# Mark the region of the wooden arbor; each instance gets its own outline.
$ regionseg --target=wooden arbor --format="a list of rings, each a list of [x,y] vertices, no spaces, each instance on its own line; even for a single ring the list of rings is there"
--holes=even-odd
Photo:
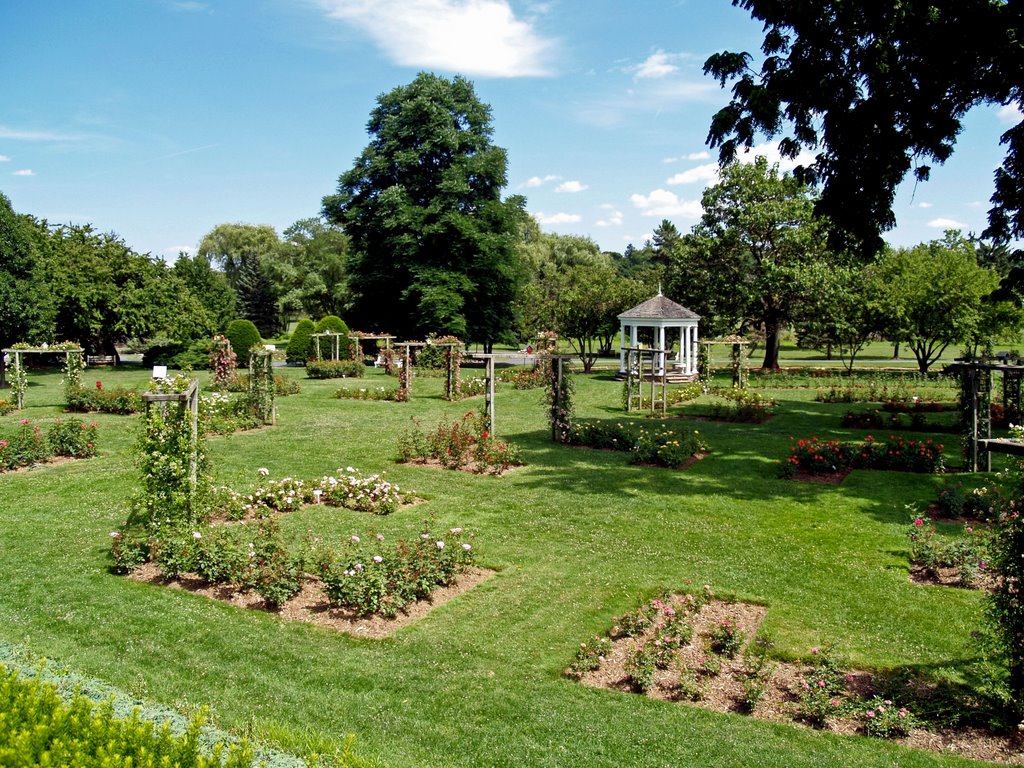
[[[166,418],[161,420],[163,429],[173,429],[169,422],[183,423],[187,418],[187,448],[188,474],[186,480],[186,487],[182,489],[185,497],[185,507],[190,515],[194,515],[199,471],[199,445],[200,437],[198,425],[199,401],[199,381],[192,378],[183,391],[161,392],[145,392],[141,396],[145,406],[145,419],[148,424],[154,404]],[[178,409],[173,420],[166,419],[167,404],[173,404]]]
[[[315,347],[316,359],[321,360],[328,359],[336,361],[340,359],[340,338],[345,335],[337,332],[323,332],[311,334]],[[321,340],[325,340],[329,350],[330,358],[324,358],[321,345]]]
[[[24,407],[24,394],[27,387],[27,376],[24,365],[23,354],[56,354],[65,353],[65,370],[81,370],[82,356],[85,350],[80,347],[66,347],[60,346],[56,348],[43,347],[21,348],[8,348],[2,350],[3,354],[11,356],[13,364],[11,388],[14,392],[16,401],[16,406],[19,410]],[[75,356],[78,360],[72,360]]]
[[[945,369],[958,375],[960,382],[960,416],[964,439],[965,462],[967,471],[991,471],[991,452],[1024,455],[1024,444],[1012,440],[991,438],[991,408],[993,385],[993,373],[1001,373],[1003,404],[1009,418],[1019,418],[1021,411],[1021,381],[1024,376],[1024,365],[1013,365],[978,362],[957,361]]]
[[[667,369],[665,359],[669,351],[664,349],[651,349],[630,347],[626,350],[626,411],[644,410],[644,384],[650,381],[650,410],[652,414],[659,410],[663,416],[667,411]]]

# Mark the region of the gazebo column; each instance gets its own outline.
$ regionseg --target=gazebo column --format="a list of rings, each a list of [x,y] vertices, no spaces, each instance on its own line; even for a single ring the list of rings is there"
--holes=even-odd
[[[698,347],[699,341],[698,327],[695,323],[690,329],[692,341],[691,344],[691,350],[693,350],[693,354],[691,356],[690,368],[688,372],[693,375],[697,371],[696,360],[696,351]]]
[[[625,331],[626,327],[625,323],[620,321],[620,363],[619,374],[626,374],[626,367],[625,351],[626,345],[625,341],[626,335]]]
[[[665,349],[665,325],[659,325],[657,329],[657,349],[661,350]],[[666,362],[666,356],[663,352],[658,354],[657,374],[661,376],[664,372]]]

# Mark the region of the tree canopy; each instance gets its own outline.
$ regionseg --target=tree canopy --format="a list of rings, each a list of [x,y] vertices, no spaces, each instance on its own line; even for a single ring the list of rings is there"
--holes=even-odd
[[[966,112],[978,104],[1024,104],[1024,49],[1021,45],[1021,3],[1003,0],[934,0],[930,2],[829,0],[810,3],[793,0],[732,0],[765,24],[760,72],[751,68],[753,57],[747,52],[722,52],[709,57],[704,68],[724,85],[732,83],[732,101],[714,115],[708,138],[723,163],[732,160],[740,147],[751,147],[758,135],[782,136],[779,147],[785,157],[794,158],[804,149],[816,150],[815,161],[794,171],[799,181],[823,185],[816,211],[832,219],[834,242],[872,253],[882,248],[881,233],[895,225],[892,207],[896,187],[911,170],[920,181],[928,178],[931,163],[942,163],[951,155]],[[1007,154],[996,176],[988,234],[999,239],[1024,236],[1024,126],[1023,122],[1002,135]]]
[[[355,325],[368,330],[385,330],[409,338],[433,333],[457,335],[489,344],[509,334],[513,327],[510,308],[523,275],[514,249],[525,205],[521,197],[500,198],[506,182],[506,151],[492,144],[491,109],[478,99],[470,82],[458,76],[451,80],[422,72],[413,82],[380,96],[367,124],[370,142],[357,159],[353,168],[340,176],[337,194],[323,198],[324,218],[342,226],[353,242],[349,273],[353,305],[349,315]]]
[[[669,293],[702,316],[703,335],[763,329],[766,341],[764,367],[777,368],[781,331],[807,311],[815,293],[820,264],[829,259],[822,223],[814,218],[812,191],[791,176],[782,174],[762,157],[754,164],[735,163],[724,169],[719,183],[706,189],[703,196],[704,217],[675,250],[669,272]]]

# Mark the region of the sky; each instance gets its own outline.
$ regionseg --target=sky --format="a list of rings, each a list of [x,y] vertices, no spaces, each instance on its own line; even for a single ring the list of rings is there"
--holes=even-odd
[[[686,233],[699,219],[701,191],[716,180],[716,153],[704,144],[712,114],[728,102],[728,93],[701,73],[704,60],[722,50],[758,50],[762,27],[727,0],[632,0],[184,0],[5,0],[0,11],[0,76],[0,188],[17,211],[58,223],[91,224],[100,231],[118,233],[132,249],[168,259],[193,251],[206,233],[221,223],[271,224],[279,232],[300,219],[313,217],[367,143],[366,124],[378,96],[412,81],[420,70],[468,77],[492,112],[495,143],[508,151],[508,194],[522,194],[544,231],[589,236],[605,250],[620,252],[630,243],[641,247],[664,218]],[[947,227],[980,233],[985,226],[993,172],[1003,158],[998,137],[1022,117],[1013,108],[985,107],[970,112],[952,158],[924,183],[907,182],[899,189],[894,209],[898,225],[886,238],[897,246],[940,238]],[[777,161],[778,153],[767,143],[758,151]]]

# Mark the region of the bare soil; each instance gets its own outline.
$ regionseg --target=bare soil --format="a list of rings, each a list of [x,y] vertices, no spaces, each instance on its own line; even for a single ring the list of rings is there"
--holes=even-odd
[[[745,654],[767,611],[764,606],[712,601],[700,609],[693,619],[694,634],[691,643],[679,650],[667,669],[656,671],[653,687],[641,695],[721,712],[743,713],[761,720],[784,722],[800,727],[810,727],[799,718],[799,694],[804,670],[799,664],[770,661],[771,674],[764,693],[751,710],[746,706],[743,682],[746,665]],[[914,728],[907,737],[893,740],[906,746],[944,753],[954,753],[967,758],[1009,764],[1024,764],[1024,744],[1019,734],[1006,735],[974,727],[932,729]],[[654,637],[653,627],[643,635],[613,639],[611,651],[601,660],[599,668],[577,677],[583,685],[639,694],[626,671],[625,662],[630,653]],[[719,656],[720,672],[708,672],[705,663],[709,658],[708,639],[713,627],[726,620],[733,621],[746,638],[743,649],[731,659]],[[848,693],[867,700],[875,694],[874,676],[870,672],[852,671],[846,676]],[[863,724],[854,717],[828,719],[823,729],[842,734],[863,734]],[[686,671],[693,671],[696,682],[694,699],[680,681]],[[673,604],[683,597],[676,595],[664,601]]]
[[[376,639],[388,637],[397,630],[422,618],[435,608],[441,606],[491,577],[495,571],[472,567],[452,585],[435,589],[429,599],[417,601],[393,619],[377,616],[359,617],[352,611],[331,607],[319,579],[311,576],[307,577],[300,592],[278,608],[269,607],[256,592],[231,585],[213,585],[193,574],[184,574],[178,579],[164,578],[155,564],[147,563],[133,570],[129,577],[135,580],[184,590],[216,600],[249,609],[260,610],[276,614],[285,619],[305,622],[355,636]]]

